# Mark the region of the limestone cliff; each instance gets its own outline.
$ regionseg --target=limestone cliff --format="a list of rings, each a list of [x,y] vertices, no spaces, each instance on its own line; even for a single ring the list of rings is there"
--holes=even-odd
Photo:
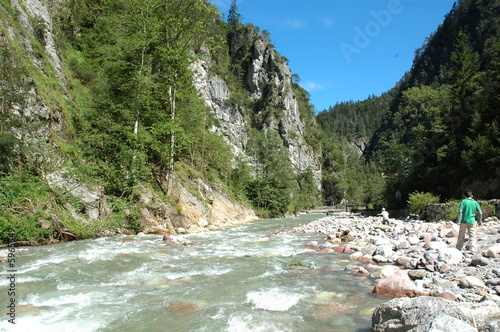
[[[243,62],[248,64],[242,69],[244,73],[244,85],[250,96],[249,106],[253,121],[245,110],[244,106],[230,102],[231,92],[226,82],[218,76],[209,74],[210,58],[193,63],[191,68],[195,74],[194,84],[207,105],[219,122],[220,126],[214,126],[211,130],[222,136],[231,147],[235,155],[245,158],[245,149],[249,136],[248,127],[253,126],[259,128],[269,128],[279,133],[284,145],[290,153],[290,160],[297,172],[302,172],[308,169],[312,170],[316,181],[319,188],[321,176],[321,166],[319,162],[319,155],[315,153],[305,138],[305,124],[300,112],[298,103],[292,87],[292,75],[286,62],[262,36],[258,36],[251,45],[245,45],[251,50]]]

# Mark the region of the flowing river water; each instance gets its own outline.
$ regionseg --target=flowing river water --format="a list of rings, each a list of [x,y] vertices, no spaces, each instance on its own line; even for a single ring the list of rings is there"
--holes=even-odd
[[[173,247],[167,246],[158,235],[146,235],[107,237],[38,247],[16,248],[16,325],[9,323],[6,313],[8,279],[4,277],[0,280],[2,315],[0,330],[11,331],[143,331],[188,332],[299,331],[369,331],[373,309],[385,300],[371,294],[375,282],[368,278],[352,276],[344,268],[351,263],[345,254],[320,254],[304,246],[311,240],[324,240],[324,235],[289,233],[292,228],[322,217],[324,215],[304,215],[294,218],[261,220],[218,231],[195,233],[184,236],[192,244]],[[6,263],[0,263],[6,276]],[[301,269],[290,265],[308,265]]]

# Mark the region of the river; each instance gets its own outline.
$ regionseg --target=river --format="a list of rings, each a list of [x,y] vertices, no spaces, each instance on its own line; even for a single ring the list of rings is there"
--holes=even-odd
[[[5,277],[0,280],[2,315],[0,330],[11,331],[155,331],[178,332],[309,331],[370,331],[372,310],[384,300],[370,293],[375,283],[372,279],[352,276],[344,268],[351,263],[346,254],[320,254],[304,246],[309,240],[323,240],[325,235],[288,233],[289,229],[324,216],[320,215],[303,215],[296,218],[261,220],[218,231],[195,233],[184,236],[192,244],[173,247],[166,246],[159,235],[116,236],[37,247],[16,248],[16,325],[9,323],[5,310],[9,280]],[[307,268],[289,268],[303,263]],[[6,263],[1,263],[3,271],[6,275]]]

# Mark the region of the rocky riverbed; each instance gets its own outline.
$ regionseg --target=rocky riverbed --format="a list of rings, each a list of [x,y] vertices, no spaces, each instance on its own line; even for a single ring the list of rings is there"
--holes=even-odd
[[[373,292],[392,299],[377,308],[372,316],[372,331],[488,331],[500,331],[500,220],[491,217],[478,226],[478,252],[455,249],[457,240],[459,225],[449,221],[443,221],[430,223],[420,220],[412,222],[392,219],[390,225],[382,225],[381,218],[363,216],[351,213],[339,213],[312,222],[306,225],[294,228],[293,232],[325,234],[324,241],[312,241],[306,245],[320,253],[341,253],[348,254],[353,263],[346,268],[347,273],[374,279],[376,283]]]

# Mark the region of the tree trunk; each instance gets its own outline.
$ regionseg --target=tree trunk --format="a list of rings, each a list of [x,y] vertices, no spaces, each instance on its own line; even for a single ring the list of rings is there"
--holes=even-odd
[[[170,106],[171,120],[171,127],[170,148],[169,163],[167,177],[167,196],[171,195],[173,185],[174,173],[175,144],[175,129],[174,127],[176,111],[176,105],[175,101],[176,97],[176,86],[169,86],[168,90]]]

